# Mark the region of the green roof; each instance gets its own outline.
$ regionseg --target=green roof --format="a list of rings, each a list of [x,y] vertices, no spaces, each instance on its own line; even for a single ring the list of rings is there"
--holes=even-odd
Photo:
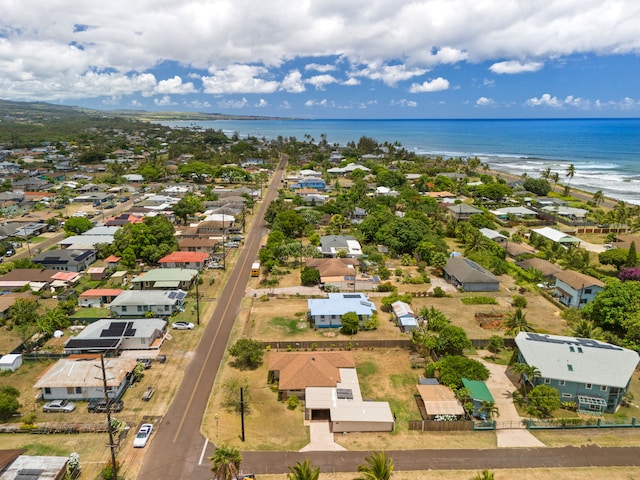
[[[486,385],[484,381],[470,380],[462,377],[463,386],[470,392],[470,396],[473,400],[490,402],[494,402],[494,399]]]
[[[159,282],[170,281],[175,282],[186,281],[190,281],[194,279],[198,273],[198,270],[193,269],[171,268],[160,268],[158,269],[154,269],[137,276],[132,281],[132,283],[147,282]]]

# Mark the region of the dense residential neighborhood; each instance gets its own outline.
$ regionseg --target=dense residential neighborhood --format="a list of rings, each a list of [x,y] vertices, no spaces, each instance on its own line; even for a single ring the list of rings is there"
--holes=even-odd
[[[521,436],[507,447],[538,447],[537,428],[634,428],[640,409],[632,400],[640,391],[638,377],[640,278],[636,248],[640,243],[640,208],[579,193],[542,171],[534,185],[488,169],[478,158],[429,158],[365,136],[341,147],[308,138],[242,139],[218,131],[172,128],[142,122],[96,119],[93,126],[62,127],[58,135],[42,140],[0,137],[0,166],[4,172],[0,198],[0,371],[0,411],[2,432],[28,430],[51,432],[71,421],[110,435],[117,433],[94,413],[98,401],[125,426],[118,438],[118,454],[124,462],[133,447],[125,432],[145,421],[161,436],[165,416],[206,329],[219,329],[224,320],[212,314],[217,308],[234,312],[233,328],[223,347],[229,352],[219,371],[206,373],[215,381],[201,430],[209,441],[235,449],[300,451],[347,450],[418,450],[424,440],[453,431],[476,439],[490,431],[500,448],[505,430],[517,429]],[[241,273],[232,288],[244,295],[237,305],[222,293],[233,272]],[[97,466],[110,464],[103,452],[90,459]],[[278,198],[264,202],[268,185]],[[255,251],[250,251],[250,236],[258,237]],[[252,438],[245,444],[245,419]],[[235,426],[242,419],[242,443]],[[75,447],[83,458],[83,440]]]

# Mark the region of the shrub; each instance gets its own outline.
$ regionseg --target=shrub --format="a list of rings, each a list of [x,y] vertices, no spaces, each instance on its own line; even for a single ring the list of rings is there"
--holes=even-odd
[[[493,297],[483,296],[475,296],[471,297],[465,297],[460,300],[466,305],[493,305],[498,304],[497,300]]]
[[[512,306],[515,308],[526,308],[527,306],[527,301],[525,297],[520,295],[516,295],[512,297]]]
[[[441,287],[437,286],[430,292],[430,296],[431,296],[435,298],[443,298],[448,296],[444,290]]]
[[[397,287],[388,282],[384,283],[382,283],[378,285],[377,290],[379,292],[393,292],[397,291]]]
[[[287,408],[290,410],[296,410],[299,405],[300,405],[300,401],[297,395],[290,395],[287,399]]]

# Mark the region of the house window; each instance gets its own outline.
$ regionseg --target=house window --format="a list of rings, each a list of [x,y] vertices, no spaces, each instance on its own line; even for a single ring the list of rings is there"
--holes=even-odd
[[[545,378],[544,380],[544,384],[550,384],[551,382],[552,381],[548,378]]]
[[[564,380],[559,380],[558,383],[559,386],[564,386],[566,385],[566,381]]]
[[[75,388],[73,387],[67,387],[66,390],[67,390],[67,394],[69,394],[70,395],[76,393],[74,392]]]
[[[122,312],[127,312],[127,306],[122,306],[121,309]]]
[[[562,398],[572,398],[572,394],[568,393],[562,393]]]
[[[51,388],[49,387],[45,387],[44,389],[44,393],[48,395],[49,394],[51,394]]]
[[[588,383],[586,385],[585,383],[585,387],[587,390],[591,390],[592,388],[592,384]]]
[[[604,385],[600,386],[600,391],[604,391],[603,392],[607,391],[608,387]]]
[[[588,288],[590,289],[585,289],[584,292],[584,294],[592,294],[592,289]]]
[[[140,312],[142,312],[143,311],[143,307],[139,305],[137,307],[137,311]]]
[[[75,393],[77,394],[81,394],[82,392],[82,387],[75,387]]]
[[[165,305],[164,308],[165,311],[169,311],[170,310],[170,306],[169,305]]]

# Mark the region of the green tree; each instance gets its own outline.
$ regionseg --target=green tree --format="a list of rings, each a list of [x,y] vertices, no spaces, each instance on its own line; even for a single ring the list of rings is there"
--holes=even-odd
[[[444,357],[437,361],[429,364],[425,368],[425,376],[429,378],[435,377],[437,372],[441,383],[455,389],[463,388],[462,378],[484,381],[489,378],[489,371],[482,363],[476,360],[461,356],[454,355]]]
[[[25,325],[34,325],[38,317],[37,311],[38,307],[37,303],[35,301],[25,298],[18,298],[9,309],[8,316],[14,326]]]
[[[464,351],[471,348],[472,344],[463,328],[455,325],[445,325],[438,332],[435,348],[435,352],[439,355],[462,355]]]
[[[492,335],[490,338],[486,348],[492,354],[494,359],[495,359],[499,352],[504,349],[504,340],[501,336],[497,335]]]
[[[52,335],[54,331],[62,329],[69,325],[69,319],[67,315],[60,306],[57,306],[53,309],[49,309],[42,315],[37,318],[36,323],[37,330],[48,336]]]
[[[280,230],[286,238],[296,238],[301,237],[305,229],[306,225],[304,218],[297,211],[290,210],[279,212],[274,219],[272,228],[275,230]]]
[[[215,451],[213,456],[210,459],[212,463],[212,470],[217,480],[233,480],[238,476],[242,458],[240,451],[237,448],[224,445],[220,445]]]
[[[364,458],[366,463],[358,466],[358,470],[359,476],[354,480],[388,480],[392,477],[394,468],[393,460],[391,458],[387,457],[385,452],[373,452],[368,456]]]
[[[310,268],[305,266],[301,273],[301,281],[302,285],[307,286],[317,285],[320,280],[320,275],[318,270],[314,268]]]
[[[84,217],[71,217],[65,221],[63,228],[68,235],[79,235],[93,228],[92,222],[88,219]]]
[[[570,190],[570,185],[571,181],[575,175],[576,171],[574,164],[570,164],[567,168],[565,176],[569,179],[568,180],[565,190],[568,193]]]
[[[305,459],[303,463],[299,461],[293,466],[288,467],[291,473],[287,473],[287,480],[318,480],[320,473],[320,468],[318,467],[313,468],[309,459]]]
[[[544,196],[548,194],[551,189],[551,185],[549,183],[547,179],[541,178],[533,178],[531,177],[526,179],[523,183],[523,188],[528,191],[535,194],[540,196]]]
[[[612,249],[603,251],[598,254],[598,259],[601,265],[613,265],[619,270],[624,267],[627,262],[629,255],[629,251],[625,249],[614,248]]]
[[[625,264],[626,267],[635,267],[637,264],[637,257],[635,241],[632,241],[629,249]]]
[[[605,197],[603,192],[602,190],[598,190],[598,191],[594,193],[592,197],[592,201],[595,203],[596,207],[605,201]]]
[[[535,331],[532,325],[528,321],[525,314],[521,308],[516,308],[515,311],[508,313],[504,322],[504,325],[506,329],[506,333],[511,336],[517,336],[518,333],[523,332],[531,332]]]
[[[20,394],[19,390],[12,386],[8,385],[2,385],[0,388],[0,421],[8,421],[20,408],[19,398]]]
[[[529,400],[527,408],[527,413],[532,416],[539,418],[546,418],[550,416],[553,411],[558,409],[561,405],[560,392],[552,386],[541,384],[533,388],[529,396]]]
[[[189,216],[191,216],[197,212],[203,212],[203,205],[200,199],[191,193],[186,195],[175,204],[172,208],[174,215],[184,223],[186,224]]]
[[[536,366],[527,364],[528,363],[515,362],[510,367],[513,372],[520,375],[521,377],[523,392],[523,396],[526,403],[528,397],[527,384],[531,385],[533,387],[535,380],[535,378],[539,378],[541,374],[539,370]]]
[[[341,321],[342,325],[341,328],[341,332],[346,335],[354,335],[358,333],[359,329],[359,318],[355,312],[347,312],[341,316]]]
[[[499,417],[499,410],[494,401],[483,401],[478,409],[478,413],[483,415],[487,420],[491,420],[495,417]]]
[[[262,342],[247,338],[241,338],[232,345],[229,350],[230,355],[236,359],[234,363],[239,368],[255,369],[262,364],[264,352],[264,348]]]

